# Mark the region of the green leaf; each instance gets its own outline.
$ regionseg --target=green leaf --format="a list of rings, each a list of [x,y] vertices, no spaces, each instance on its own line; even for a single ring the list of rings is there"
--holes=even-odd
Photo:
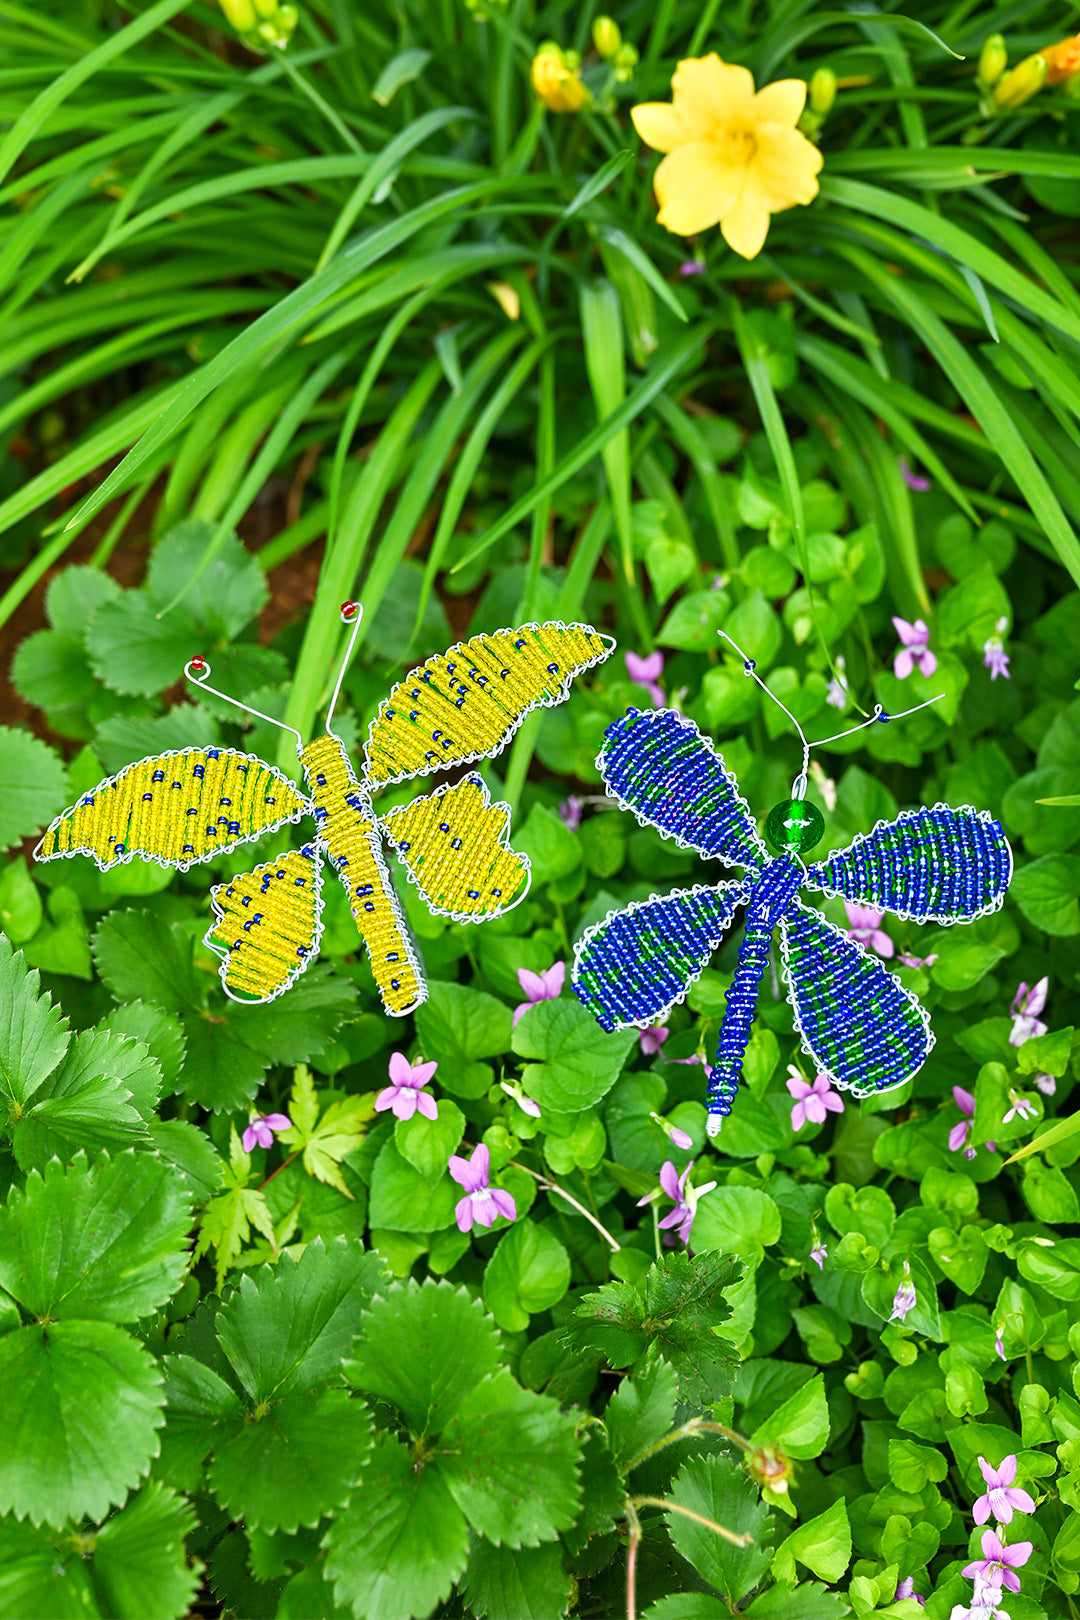
[[[402,1156],[427,1180],[438,1179],[446,1170],[449,1156],[454,1153],[461,1141],[466,1129],[466,1117],[455,1103],[446,1098],[438,1098],[438,1119],[430,1120],[418,1112],[407,1120],[397,1120],[394,1129],[395,1145]]]
[[[429,987],[428,999],[416,1012],[415,1019],[417,1036],[425,1056],[446,1064],[439,1078],[443,1089],[453,1091],[452,1076],[455,1067],[504,1053],[509,1048],[511,1011],[495,997],[468,987],[436,980]]]
[[[572,1579],[563,1569],[561,1550],[558,1546],[527,1548],[496,1547],[483,1540],[477,1540],[473,1546],[462,1586],[470,1608],[475,1615],[496,1620],[559,1620],[567,1613],[572,1591]]]
[[[818,1373],[787,1399],[756,1427],[751,1437],[757,1443],[768,1441],[777,1442],[788,1455],[797,1459],[811,1458],[820,1455],[827,1443],[830,1423],[829,1410],[824,1387],[824,1374]]]
[[[268,1060],[278,1063],[300,1063],[320,1054],[326,1049],[345,1017],[354,1011],[356,991],[351,982],[334,973],[328,964],[322,963],[311,966],[288,994],[263,1005],[233,1006],[230,1010],[230,1027],[249,1048]]]
[[[132,1498],[122,1510],[98,1530],[94,1543],[93,1566],[94,1582],[101,1596],[103,1612],[120,1620],[143,1620],[151,1614],[164,1620],[182,1620],[199,1586],[198,1571],[185,1561],[183,1538],[195,1529],[195,1513],[187,1502],[159,1484],[151,1484]]]
[[[948,934],[941,940],[936,953],[938,959],[931,965],[930,972],[933,981],[949,991],[960,991],[969,989],[985,978],[1005,953],[1000,947],[981,943],[976,940]]]
[[[839,1596],[830,1593],[816,1582],[802,1583],[795,1587],[782,1581],[756,1597],[744,1612],[749,1620],[842,1620],[852,1612]]]
[[[965,1293],[972,1294],[978,1289],[986,1269],[989,1253],[982,1231],[974,1224],[966,1224],[957,1231],[950,1226],[937,1227],[929,1234],[928,1247],[935,1262],[950,1279]]]
[[[225,1019],[212,1020],[203,1014],[191,1014],[181,1020],[186,1050],[179,1088],[190,1101],[216,1113],[233,1113],[252,1099],[259,1087],[270,1060],[253,1050],[234,1031],[233,1003],[228,1003]]]
[[[1010,892],[1026,918],[1037,928],[1054,937],[1066,937],[1080,932],[1080,857],[1066,854],[1047,854],[1014,872]]]
[[[439,1434],[468,1393],[492,1372],[499,1362],[499,1339],[478,1301],[470,1299],[465,1289],[428,1281],[421,1286],[411,1280],[405,1287],[393,1287],[373,1303],[363,1321],[362,1332],[346,1370],[350,1383],[395,1404],[403,1412],[413,1434]]]
[[[10,679],[26,702],[48,711],[74,707],[85,703],[93,693],[95,684],[80,636],[54,630],[41,630],[28,637],[18,648],[11,665]]]
[[[145,590],[159,607],[165,607],[182,593],[185,610],[199,626],[214,632],[224,641],[233,641],[266,604],[270,594],[263,569],[235,536],[227,536],[210,565],[200,573],[196,572],[215,530],[203,519],[185,521],[169,531],[152,549]],[[171,612],[164,615],[163,623],[174,617]]]
[[[47,994],[40,993],[38,972],[28,972],[22,954],[13,952],[10,941],[0,936],[0,1084],[7,1100],[18,1110],[56,1067],[67,1048],[69,1037],[65,1017]]]
[[[329,1389],[317,1394],[292,1394],[257,1408],[237,1434],[218,1441],[208,1479],[216,1497],[234,1519],[240,1517],[257,1529],[294,1531],[299,1525],[314,1526],[324,1515],[344,1505],[367,1459],[373,1432],[372,1417],[364,1403],[343,1390]]]
[[[1071,1026],[1028,1039],[1016,1050],[1017,1066],[1021,1074],[1045,1072],[1059,1078],[1066,1073],[1073,1041],[1074,1031]]]
[[[701,1576],[733,1604],[749,1593],[759,1582],[771,1564],[772,1516],[758,1498],[757,1490],[745,1472],[724,1456],[713,1455],[689,1459],[680,1469],[669,1494],[677,1503],[737,1534],[749,1533],[753,1539],[749,1546],[738,1547],[705,1526],[674,1512],[667,1516],[667,1530],[673,1545]]]
[[[1072,1224],[1080,1220],[1080,1204],[1072,1184],[1060,1169],[1048,1165],[1032,1164],[1027,1167],[1021,1187],[1024,1198],[1035,1219],[1054,1225]]]
[[[143,1120],[153,1114],[161,1084],[161,1071],[143,1043],[92,1030],[77,1035],[58,1067],[43,1082],[15,1127],[12,1146],[21,1168],[41,1170],[52,1155],[66,1161],[79,1149],[122,1148],[150,1140]]]
[[[581,849],[578,840],[555,811],[541,804],[534,804],[522,826],[514,831],[514,847],[529,858],[532,874],[532,882],[537,888],[573,872],[581,861]]]
[[[849,1233],[860,1233],[872,1244],[880,1249],[884,1247],[894,1225],[896,1214],[892,1199],[881,1189],[868,1186],[857,1189],[847,1183],[837,1183],[829,1189],[825,1197],[825,1214],[834,1230],[841,1237]]]
[[[383,68],[370,92],[372,98],[381,106],[386,107],[400,88],[418,78],[431,59],[432,51],[420,48],[410,48],[396,54]]]
[[[776,1549],[773,1564],[773,1573],[777,1580],[793,1582],[796,1578],[795,1569],[796,1560],[816,1575],[831,1582],[839,1581],[851,1559],[852,1539],[846,1504],[843,1498],[837,1498],[826,1511],[799,1526]]]
[[[105,685],[122,694],[150,696],[158,694],[182,678],[185,665],[205,648],[206,634],[182,607],[163,618],[158,617],[159,604],[143,591],[128,591],[118,598],[103,604],[94,616],[87,633],[86,644],[93,672]]]
[[[465,1517],[453,1501],[438,1466],[415,1467],[411,1452],[390,1434],[382,1432],[346,1511],[333,1522],[326,1537],[326,1577],[333,1582],[337,1603],[350,1607],[359,1620],[400,1620],[427,1615],[445,1599],[465,1569],[470,1539]]]
[[[0,726],[0,849],[7,849],[46,827],[64,807],[68,796],[67,776],[63,764],[53,749],[27,731]]]
[[[97,1027],[104,1031],[132,1037],[146,1045],[161,1069],[164,1086],[168,1091],[174,1087],[182,1066],[185,1047],[182,1025],[150,1002],[132,1001],[115,1008],[100,1021]]]
[[[443,1433],[438,1467],[455,1500],[473,1528],[497,1544],[534,1546],[569,1528],[576,1516],[580,1493],[576,1464],[580,1456],[575,1414],[561,1412],[555,1400],[520,1388],[506,1369],[501,1367],[467,1393]]]
[[[49,1620],[92,1620],[100,1614],[91,1586],[88,1568],[79,1552],[69,1544],[64,1550],[57,1547],[55,1538],[47,1530],[37,1529],[27,1520],[20,1521],[7,1517],[0,1520],[0,1613],[8,1620],[17,1620],[21,1615],[49,1616]]]
[[[276,1248],[276,1242],[272,1217],[264,1193],[247,1187],[251,1174],[251,1157],[245,1151],[233,1125],[230,1129],[230,1161],[224,1172],[225,1190],[207,1203],[203,1212],[195,1254],[196,1260],[212,1248],[216,1249],[216,1272],[218,1289],[249,1237],[252,1225]]]
[[[186,1012],[198,1007],[198,998],[191,963],[191,939],[181,929],[148,911],[112,911],[102,920],[93,937],[93,951],[98,973],[119,1002],[147,1000],[168,1013]]]
[[[95,738],[95,747],[106,770],[113,773],[143,758],[189,747],[206,747],[220,742],[220,731],[216,721],[205,706],[185,704],[172,709],[160,716],[147,718],[137,715],[115,714],[98,726]]]
[[[12,1189],[0,1214],[0,1284],[36,1318],[86,1318],[110,1322],[134,1322],[161,1306],[179,1287],[190,1260],[184,1247],[191,1220],[188,1196],[173,1169],[148,1155],[122,1154],[111,1161],[104,1155],[90,1168],[82,1154],[66,1167],[51,1159],[43,1175],[32,1171],[23,1189]]]
[[[248,1273],[222,1305],[216,1319],[216,1336],[253,1401],[262,1402],[288,1394],[303,1393],[340,1378],[343,1363],[360,1328],[360,1316],[380,1285],[381,1271],[377,1254],[339,1239],[325,1247],[320,1240],[309,1244],[297,1262],[284,1252],[277,1264]]]
[[[170,1354],[164,1360],[166,1411],[160,1458],[154,1471],[157,1475],[178,1488],[194,1493],[203,1487],[203,1461],[218,1440],[238,1431],[244,1420],[244,1408],[236,1393],[215,1371],[187,1354]]]
[[[441,1230],[454,1224],[454,1210],[462,1190],[446,1175],[433,1185],[404,1159],[392,1141],[387,1141],[379,1153],[372,1175],[370,1191],[369,1218],[371,1226],[398,1232],[427,1233]]]
[[[6,1439],[0,1450],[0,1510],[61,1526],[84,1515],[100,1519],[136,1485],[157,1449],[156,1431],[163,1420],[161,1376],[149,1354],[125,1332],[108,1321],[71,1321],[23,1327],[0,1338],[0,1426]]]
[[[774,1200],[758,1189],[735,1186],[721,1186],[703,1196],[698,1206],[693,1228],[694,1247],[703,1251],[707,1249],[748,1258],[761,1258],[765,1247],[778,1241],[781,1233],[780,1211]]]
[[[20,944],[32,938],[40,926],[43,914],[41,896],[28,871],[25,860],[20,856],[8,862],[0,875],[0,930],[12,944]]]
[[[1068,1302],[1080,1300],[1080,1239],[1058,1239],[1052,1247],[1032,1246],[1023,1248],[1016,1262],[1022,1276],[1042,1287],[1055,1298]]]
[[[511,1227],[501,1238],[485,1269],[483,1284],[484,1303],[502,1329],[513,1332],[527,1329],[531,1315],[548,1309],[564,1297],[570,1282],[570,1258],[563,1244],[547,1229],[527,1221]]]
[[[714,649],[717,644],[717,631],[723,625],[730,608],[730,599],[724,591],[705,591],[688,594],[677,602],[657,635],[660,645],[690,652],[701,652]]]
[[[337,1189],[350,1199],[354,1196],[346,1184],[339,1166],[345,1155],[358,1147],[373,1112],[371,1099],[350,1096],[332,1101],[319,1119],[317,1095],[309,1070],[301,1064],[295,1072],[290,1104],[291,1129],[281,1133],[280,1140],[291,1149],[302,1148],[302,1165],[307,1174]]]
[[[664,1360],[659,1358],[647,1364],[622,1381],[606,1406],[605,1419],[611,1449],[617,1465],[624,1470],[632,1466],[634,1459],[662,1438],[673,1427],[678,1394],[678,1380],[673,1368]]]
[[[948,1475],[948,1462],[942,1452],[932,1447],[921,1446],[906,1438],[889,1438],[887,1451],[889,1479],[900,1489],[911,1494],[918,1494],[928,1480],[939,1484]]]
[[[513,1050],[526,1059],[538,1060],[526,1067],[522,1076],[525,1089],[545,1109],[561,1112],[575,1112],[593,1106],[608,1092],[618,1076],[637,1038],[635,1030],[606,1033],[577,1001],[559,1000],[538,1003],[522,1017],[512,1034]]]

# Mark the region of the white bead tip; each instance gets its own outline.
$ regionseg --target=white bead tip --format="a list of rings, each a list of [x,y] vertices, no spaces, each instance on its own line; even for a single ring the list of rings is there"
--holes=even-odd
[[[708,1114],[706,1124],[706,1130],[708,1138],[715,1138],[720,1134],[722,1123],[722,1115]]]

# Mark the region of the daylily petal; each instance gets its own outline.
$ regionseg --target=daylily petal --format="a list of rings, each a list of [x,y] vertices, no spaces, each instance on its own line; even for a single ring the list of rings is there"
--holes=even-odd
[[[817,176],[823,165],[823,158],[819,149],[796,129],[784,127],[779,122],[758,125],[756,133],[756,153],[751,167],[765,205],[776,212],[798,204],[807,205],[817,196],[819,188]],[[778,84],[768,89],[780,88]]]
[[[673,103],[690,138],[695,139],[715,131],[720,125],[732,123],[752,123],[755,89],[753,76],[747,68],[724,62],[717,53],[712,52],[701,58],[679,61],[672,78]]]
[[[714,142],[696,140],[679,147],[662,160],[654,177],[654,187],[660,207],[658,222],[674,234],[690,236],[719,223],[735,204],[740,190],[741,170],[725,161]]]
[[[734,251],[747,260],[755,258],[764,246],[770,223],[770,214],[767,208],[756,202],[752,202],[744,195],[732,209],[726,212],[720,222],[721,232],[725,240]]]
[[[759,121],[794,126],[804,110],[807,92],[807,83],[799,79],[787,79],[774,82],[757,92],[754,102],[753,113]]]
[[[636,131],[643,142],[650,147],[662,153],[667,153],[686,142],[688,135],[682,120],[673,105],[666,103],[646,103],[631,108],[631,117]]]

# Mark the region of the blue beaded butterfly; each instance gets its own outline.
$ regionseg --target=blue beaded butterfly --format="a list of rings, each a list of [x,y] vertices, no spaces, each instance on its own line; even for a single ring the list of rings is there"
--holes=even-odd
[[[772,856],[721,757],[693,723],[671,710],[630,711],[609,727],[597,763],[608,789],[621,806],[686,849],[745,869],[745,877],[637,902],[588,930],[576,948],[572,984],[579,999],[605,1029],[653,1022],[682,999],[723,939],[740,904],[747,909],[736,971],[729,989],[707,1095],[709,1136],[715,1136],[734,1102],[772,936],[779,931],[784,977],[804,1051],[837,1084],[861,1097],[899,1085],[920,1069],[935,1042],[927,1013],[880,961],[798,898],[803,889],[848,899],[914,922],[968,922],[1000,906],[1012,874],[1012,854],[1002,828],[988,813],[940,804],[903,813],[817,865],[806,866],[801,857],[825,832],[822,814],[804,798],[810,745],[803,736],[803,769],[788,800],[773,809],[765,827],[779,854]],[[878,705],[870,722],[890,719]]]

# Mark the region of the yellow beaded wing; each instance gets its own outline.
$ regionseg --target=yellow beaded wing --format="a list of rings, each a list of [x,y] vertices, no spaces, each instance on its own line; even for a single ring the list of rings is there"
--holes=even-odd
[[[261,1003],[286,992],[317,954],[322,926],[321,861],[325,857],[343,885],[386,1011],[400,1017],[427,998],[422,968],[383,856],[384,835],[431,910],[463,922],[478,922],[500,914],[525,896],[529,881],[528,860],[508,847],[509,808],[493,802],[475,773],[377,817],[370,795],[384,784],[498,753],[530,709],[563,701],[573,676],[607,657],[615,644],[586,626],[550,623],[476,637],[423,664],[394,688],[372,722],[359,779],[339,738],[330,730],[297,748],[310,796],[257,757],[226,748],[187,749],[140,761],[102,783],[54,821],[34,852],[38,860],[89,854],[103,870],[139,855],[182,870],[308,815],[316,823],[314,840],[212,888],[214,921],[204,941],[221,959],[220,978],[228,996]],[[188,674],[206,689],[210,667],[200,658],[188,666]]]

